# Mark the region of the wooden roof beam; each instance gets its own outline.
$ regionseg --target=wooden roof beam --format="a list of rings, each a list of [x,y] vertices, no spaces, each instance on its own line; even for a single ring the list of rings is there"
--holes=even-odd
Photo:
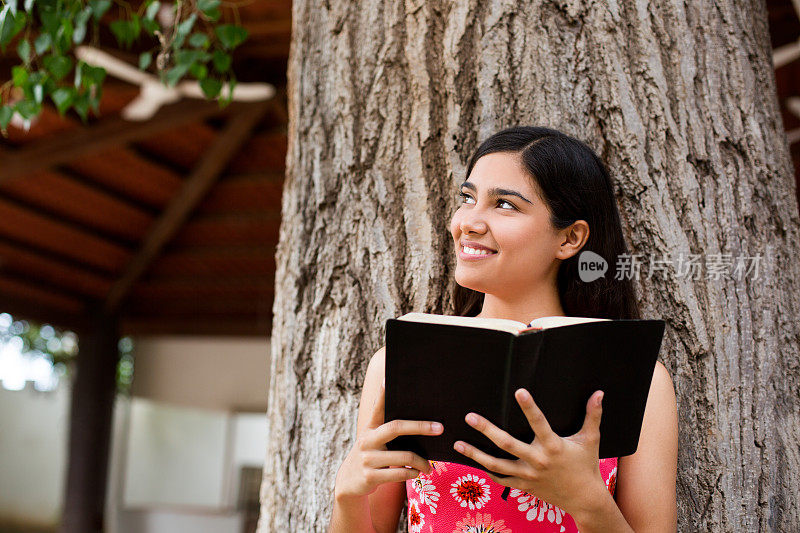
[[[220,335],[270,337],[272,322],[272,314],[258,317],[247,315],[238,316],[227,314],[225,315],[213,315],[199,318],[195,317],[155,317],[151,318],[135,317],[122,317],[121,322],[121,330],[124,335],[144,336],[149,335]]]
[[[37,284],[41,283],[52,286],[68,287],[72,292],[82,295],[87,299],[102,300],[110,289],[112,281],[108,278],[85,268],[81,268],[55,257],[50,254],[45,255],[18,243],[13,243],[0,239],[0,276],[4,276],[10,271],[20,275],[25,275],[26,279]]]
[[[234,157],[266,112],[270,103],[265,102],[249,106],[242,106],[240,112],[232,117],[218,135],[216,140],[197,165],[178,193],[153,225],[142,246],[130,262],[121,278],[112,287],[104,304],[104,308],[108,313],[117,310],[135,282],[142,276],[163,248],[178,231],[191,213],[225,169],[232,157]]]
[[[159,132],[202,120],[213,115],[226,114],[249,108],[245,105],[234,103],[221,110],[218,103],[195,100],[186,100],[164,108],[150,120],[141,122],[128,121],[118,117],[103,119],[89,126],[65,135],[58,135],[51,139],[14,151],[5,150],[0,156],[2,160],[0,175],[0,182],[21,177],[31,173],[64,163],[88,154],[143,139]]]

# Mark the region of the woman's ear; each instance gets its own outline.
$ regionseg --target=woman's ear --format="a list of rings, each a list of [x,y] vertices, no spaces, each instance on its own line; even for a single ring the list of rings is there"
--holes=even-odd
[[[558,259],[565,260],[577,254],[584,245],[588,239],[589,233],[589,228],[588,223],[583,220],[578,220],[560,232],[562,241],[556,256]]]

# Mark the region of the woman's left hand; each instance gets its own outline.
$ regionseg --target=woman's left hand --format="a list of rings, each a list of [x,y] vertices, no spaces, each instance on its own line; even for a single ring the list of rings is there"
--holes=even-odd
[[[519,388],[514,395],[536,436],[531,444],[516,439],[484,418],[474,413],[466,415],[466,422],[485,435],[500,448],[516,456],[516,460],[496,458],[462,441],[454,442],[454,448],[492,471],[509,476],[502,478],[487,472],[490,478],[498,484],[514,488],[533,494],[539,498],[572,514],[592,509],[609,494],[599,470],[599,452],[602,391],[596,391],[588,400],[585,421],[580,431],[568,437],[561,437],[555,433],[527,390]]]

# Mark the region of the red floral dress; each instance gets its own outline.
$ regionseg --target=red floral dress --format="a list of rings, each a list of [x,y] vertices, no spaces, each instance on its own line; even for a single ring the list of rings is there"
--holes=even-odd
[[[457,463],[431,461],[432,471],[430,475],[420,474],[416,479],[406,481],[409,529],[410,533],[509,533],[546,532],[571,533],[578,532],[575,522],[565,511],[538,498],[534,495],[512,488],[506,499],[502,497],[505,486],[495,483],[482,470]],[[618,458],[608,458],[599,460],[599,469],[608,489],[613,497],[615,489]]]

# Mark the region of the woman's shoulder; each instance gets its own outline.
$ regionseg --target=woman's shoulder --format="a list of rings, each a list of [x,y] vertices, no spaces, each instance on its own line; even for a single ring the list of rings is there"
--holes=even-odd
[[[367,373],[368,377],[372,373],[378,373],[382,376],[384,374],[385,364],[385,346],[382,346],[372,355],[368,364]]]
[[[661,361],[656,361],[656,363],[651,384],[651,390],[652,390],[663,397],[664,395],[669,396],[670,394],[674,395],[674,390],[673,381],[668,369],[666,367]]]

